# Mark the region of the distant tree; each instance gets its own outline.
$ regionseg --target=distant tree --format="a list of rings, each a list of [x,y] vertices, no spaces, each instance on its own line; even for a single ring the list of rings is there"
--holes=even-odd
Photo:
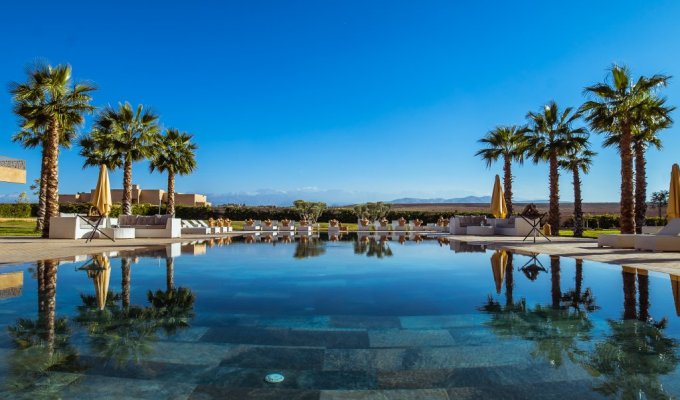
[[[527,117],[530,122],[526,135],[527,156],[532,158],[534,163],[549,162],[549,212],[548,221],[554,235],[558,234],[560,225],[559,202],[559,159],[571,151],[583,147],[587,142],[588,138],[586,130],[580,127],[573,127],[574,123],[580,118],[581,114],[577,112],[572,112],[572,107],[567,107],[561,113],[556,103],[553,101],[545,106],[541,113],[528,112]]]
[[[367,204],[357,204],[352,207],[352,211],[357,218],[360,219],[364,218],[368,218],[368,209],[366,205]]]
[[[651,202],[657,209],[659,218],[663,217],[662,216],[662,207],[668,206],[669,191],[665,190],[655,192],[651,194]]]
[[[593,131],[604,133],[608,135],[619,135],[617,139],[621,161],[621,179],[620,218],[621,232],[628,234],[636,232],[635,228],[633,156],[633,138],[636,128],[640,126],[641,116],[652,117],[658,121],[667,118],[672,109],[661,104],[660,107],[651,107],[648,103],[657,89],[666,85],[671,77],[663,75],[643,76],[634,81],[627,67],[615,65],[610,68],[611,80],[590,86],[585,89],[586,93],[591,95],[592,99],[586,102],[581,106],[580,111],[586,114],[586,119]]]
[[[559,160],[559,166],[564,169],[572,173],[573,178],[574,198],[574,218],[573,235],[576,237],[582,237],[583,233],[583,216],[582,205],[581,184],[580,173],[587,174],[592,163],[592,159],[596,154],[586,145],[585,147],[572,149]]]
[[[20,117],[21,130],[43,135],[41,142],[43,149],[43,161],[42,168],[45,172],[41,174],[41,181],[45,186],[45,212],[42,233],[43,237],[49,237],[49,221],[51,217],[57,216],[59,212],[58,195],[58,166],[59,148],[64,142],[67,132],[84,122],[84,114],[94,111],[94,107],[90,105],[91,99],[90,93],[96,89],[92,85],[81,83],[74,83],[72,79],[72,70],[70,65],[58,65],[54,67],[44,64],[39,64],[29,69],[26,83],[10,83],[10,91],[14,105],[14,113]]]
[[[153,152],[150,167],[151,173],[155,170],[168,173],[167,202],[167,214],[175,215],[175,175],[187,175],[194,171],[196,167],[196,157],[195,152],[197,148],[196,144],[191,142],[192,138],[190,134],[173,129],[167,129],[164,135],[159,135],[156,139],[156,143],[153,147]]]
[[[488,167],[501,158],[503,162],[504,180],[504,195],[506,202],[508,215],[513,214],[512,189],[512,161],[522,163],[524,159],[525,147],[525,128],[517,126],[498,126],[492,130],[483,138],[478,141],[487,146],[479,151],[475,155],[481,157],[486,163]]]
[[[387,216],[387,215],[391,209],[391,204],[386,203],[382,202],[370,202],[365,205],[368,215],[369,219],[375,221],[383,218]]]
[[[310,202],[302,200],[297,200],[293,202],[293,208],[298,214],[301,218],[310,221],[311,223],[315,223],[321,215],[326,208],[326,203],[320,202]]]
[[[24,191],[19,194],[16,201],[19,204],[27,204],[29,201],[27,193]]]

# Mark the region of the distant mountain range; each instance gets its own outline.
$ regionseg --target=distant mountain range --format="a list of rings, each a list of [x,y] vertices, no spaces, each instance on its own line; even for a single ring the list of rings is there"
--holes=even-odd
[[[420,198],[401,198],[390,201],[387,203],[396,204],[437,204],[446,203],[467,204],[486,203],[490,203],[492,197],[488,196],[466,196],[468,197],[454,198],[428,198],[424,199]],[[522,203],[547,203],[549,200],[530,200],[516,199],[515,202]]]

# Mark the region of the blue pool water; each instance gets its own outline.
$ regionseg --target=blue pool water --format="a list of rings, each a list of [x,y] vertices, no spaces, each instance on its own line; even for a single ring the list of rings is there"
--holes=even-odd
[[[336,240],[256,237],[173,245],[141,251],[14,265],[0,265],[0,398],[261,399],[461,399],[668,398],[680,395],[678,344],[680,337],[680,287],[668,275],[566,258],[512,254],[459,243],[450,244],[418,237],[361,237],[353,235]],[[283,374],[283,383],[266,383],[266,374]]]

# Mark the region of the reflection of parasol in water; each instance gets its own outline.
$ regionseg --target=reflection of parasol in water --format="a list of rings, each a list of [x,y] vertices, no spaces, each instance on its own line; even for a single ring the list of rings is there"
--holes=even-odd
[[[506,250],[497,250],[491,257],[491,265],[497,294],[501,294],[501,289],[502,283],[504,278],[507,266],[508,256]]]
[[[672,292],[673,294],[674,302],[677,316],[680,316],[680,276],[671,274],[670,276]]]
[[[109,286],[110,273],[111,267],[107,256],[103,255],[95,255],[92,260],[92,262],[80,268],[82,270],[86,270],[88,277],[92,279],[95,287],[95,295],[99,309],[103,310],[106,304],[107,295]]]
[[[538,254],[533,254],[529,256],[531,258],[518,270],[522,271],[527,278],[532,281],[536,280],[540,272],[547,272],[547,271],[538,258]]]

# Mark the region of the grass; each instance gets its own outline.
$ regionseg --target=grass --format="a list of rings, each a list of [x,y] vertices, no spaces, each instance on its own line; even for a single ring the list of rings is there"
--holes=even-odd
[[[12,236],[35,237],[39,237],[40,233],[35,231],[35,227],[36,223],[34,220],[7,220],[5,221],[0,221],[0,236]]]
[[[602,229],[600,230],[584,230],[583,235],[584,238],[596,238],[602,234],[620,234],[620,230],[616,229]],[[559,230],[559,236],[573,236],[573,230]]]

